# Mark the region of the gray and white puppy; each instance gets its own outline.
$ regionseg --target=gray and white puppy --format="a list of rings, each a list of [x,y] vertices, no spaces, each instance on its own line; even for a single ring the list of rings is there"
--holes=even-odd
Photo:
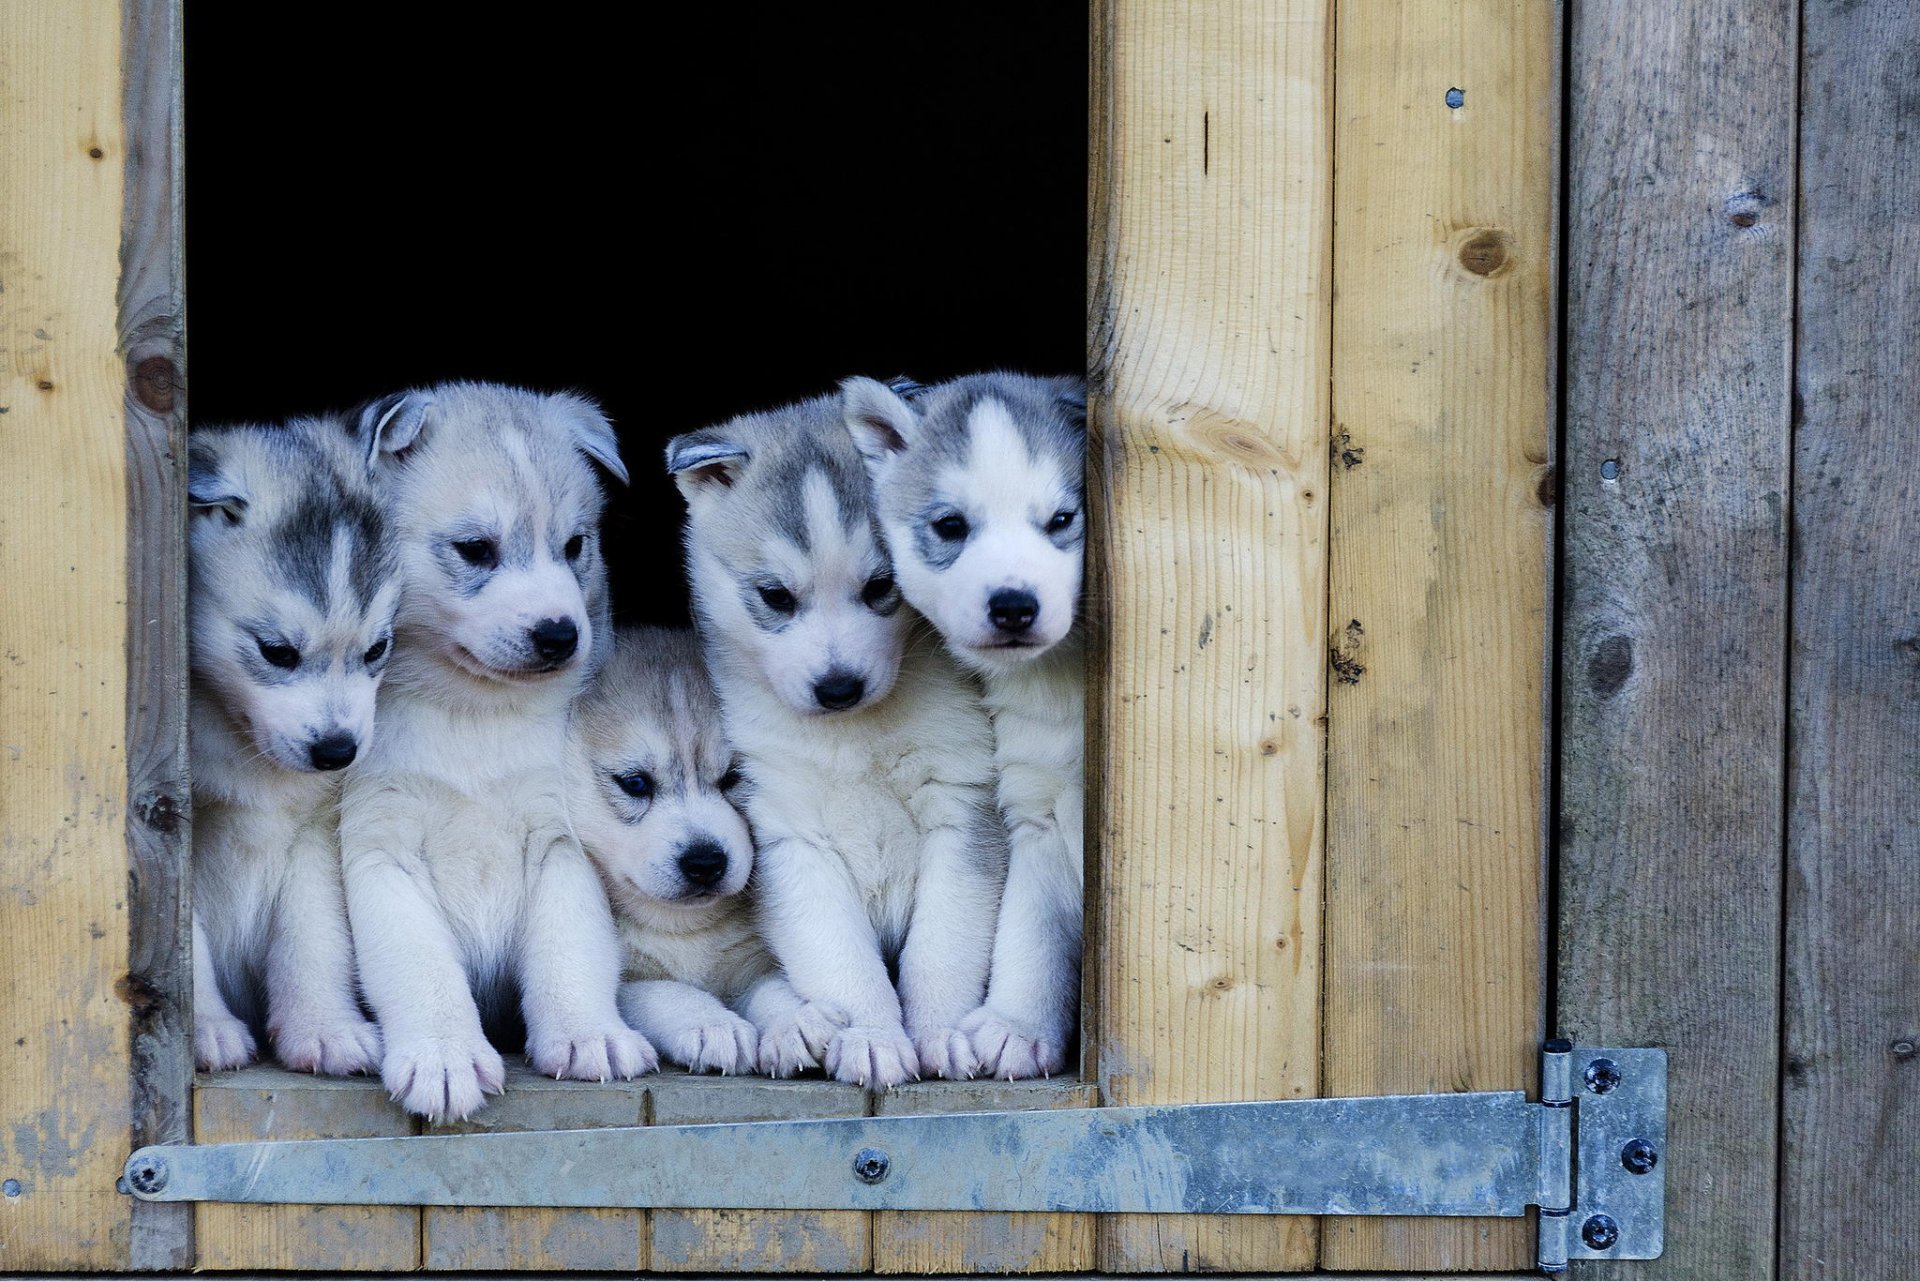
[[[394,525],[404,579],[395,653],[381,699],[382,735],[342,792],[341,841],[347,899],[365,992],[385,1034],[382,1081],[405,1108],[434,1120],[465,1118],[504,1086],[503,1060],[485,1036],[482,1015],[517,993],[527,1030],[526,1055],[543,1074],[593,1080],[632,1076],[657,1066],[653,1048],[622,1021],[615,1003],[620,951],[607,898],[570,821],[568,709],[612,644],[598,525],[603,501],[593,462],[625,480],[612,427],[589,400],[488,384],[456,383],[387,398],[362,413],[354,433],[381,480],[383,504]]]
[[[385,522],[338,420],[299,420],[282,427],[244,426],[194,431],[189,452],[191,668],[190,748],[194,799],[194,1041],[197,1064],[208,1071],[240,1066],[256,1056],[253,1028],[263,1023],[277,1056],[293,1069],[341,1074],[372,1069],[380,1058],[380,1034],[361,1012],[341,883],[336,827],[339,772],[366,754],[373,734],[377,685],[389,660],[400,579]]]
[[[843,383],[847,427],[868,464],[879,514],[904,597],[937,626],[953,654],[982,677],[994,725],[999,804],[1009,828],[1012,855],[996,933],[987,1002],[963,1022],[983,1071],[1009,1078],[1051,1074],[1064,1068],[1078,1005],[1084,878],[1084,653],[1079,621],[1084,552],[1085,389],[1081,380],[987,372],[903,395],[868,378]]]
[[[839,396],[827,396],[677,437],[668,446],[668,464],[689,504],[687,552],[695,609],[729,732],[754,786],[746,803],[760,847],[756,884],[763,930],[802,1004],[762,1040],[762,1069],[782,1076],[820,1062],[839,1079],[885,1088],[918,1074],[965,1077],[978,1066],[960,1022],[981,1002],[1005,861],[1005,837],[993,812],[991,729],[976,688],[900,600],[871,509],[864,470],[845,431]]]

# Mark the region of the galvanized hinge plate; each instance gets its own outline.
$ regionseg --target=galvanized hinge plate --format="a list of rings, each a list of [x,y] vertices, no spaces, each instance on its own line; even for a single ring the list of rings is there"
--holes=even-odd
[[[1657,1050],[1584,1050],[1554,1041],[1543,1056],[1542,1102],[1530,1104],[1522,1093],[1477,1093],[721,1124],[148,1147],[135,1153],[126,1166],[126,1189],[143,1200],[379,1205],[1029,1211],[1514,1217],[1540,1207],[1542,1269],[1557,1271],[1571,1258],[1651,1259],[1661,1252],[1665,1147],[1665,1054]]]

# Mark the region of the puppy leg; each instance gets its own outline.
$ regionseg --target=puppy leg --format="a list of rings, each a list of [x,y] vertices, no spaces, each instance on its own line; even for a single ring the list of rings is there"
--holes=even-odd
[[[776,841],[760,854],[755,873],[760,882],[762,930],[798,996],[817,1009],[795,1011],[794,1021],[845,1018],[828,1042],[821,1063],[837,1079],[871,1087],[891,1088],[918,1074],[918,1058],[903,1026],[899,1000],[890,981],[874,927],[856,886],[838,856],[798,840]],[[806,1037],[797,1029],[775,1025],[765,1035]]]
[[[617,1004],[624,1020],[653,1043],[667,1060],[684,1065],[693,1072],[717,1072],[724,1075],[752,1073],[758,1058],[758,1032],[751,1022],[730,1010],[711,994],[685,983],[663,980],[622,983]]]
[[[198,912],[192,916],[194,1031],[196,1064],[203,1071],[218,1071],[241,1067],[253,1061],[257,1055],[256,1043],[245,1023],[232,1012],[220,990],[210,942]]]
[[[926,836],[912,919],[899,963],[899,987],[907,1031],[912,1035],[923,1073],[955,1079],[971,1078],[980,1069],[970,1040],[959,1025],[981,1002],[986,989],[1001,882],[1005,872],[1005,835],[996,812],[976,802],[955,823],[933,828]]]
[[[993,948],[991,981],[985,1005],[962,1022],[984,1073],[1012,1080],[1062,1072],[1078,1004],[1083,908],[1082,868],[1056,824],[1020,823],[1013,828],[1011,861]]]
[[[334,814],[329,806],[323,819],[304,826],[293,841],[286,875],[273,910],[266,968],[269,1037],[281,1062],[292,1070],[342,1075],[374,1070],[381,1062],[379,1029],[363,1017],[357,1002],[352,945],[348,929]]]
[[[536,865],[518,953],[523,1009],[528,1032],[526,1054],[536,1070],[550,1076],[599,1081],[630,1078],[657,1069],[659,1057],[647,1039],[623,1022],[615,1000],[620,976],[619,943],[604,891],[584,852],[570,834],[552,832],[533,838],[546,842],[546,852]]]
[[[823,1002],[809,1002],[801,998],[784,975],[775,973],[758,981],[736,1002],[741,1013],[755,1026],[759,1035],[758,1069],[762,1074],[784,1079],[819,1066],[834,1035],[848,1023],[847,1013]]]

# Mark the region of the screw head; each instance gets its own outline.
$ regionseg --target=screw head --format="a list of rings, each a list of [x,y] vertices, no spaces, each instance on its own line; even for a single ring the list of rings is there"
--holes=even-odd
[[[872,1148],[863,1148],[855,1154],[852,1165],[853,1171],[862,1182],[869,1184],[877,1184],[885,1179],[890,1169],[890,1159],[885,1152]]]
[[[1636,1138],[1626,1143],[1621,1153],[1621,1163],[1626,1170],[1636,1175],[1643,1175],[1651,1172],[1658,1163],[1658,1154],[1653,1144],[1645,1139]]]
[[[1597,1214],[1590,1217],[1584,1222],[1581,1232],[1582,1239],[1589,1248],[1598,1251],[1603,1251],[1611,1248],[1619,1241],[1620,1231],[1618,1224],[1608,1215]]]
[[[1585,1069],[1583,1076],[1587,1089],[1593,1093],[1603,1095],[1608,1093],[1618,1086],[1622,1078],[1618,1064],[1611,1059],[1599,1058],[1590,1062]]]
[[[0,1193],[9,1198],[17,1198],[23,1193],[22,1185],[17,1179],[9,1178],[0,1184]]]
[[[1450,87],[1443,97],[1448,108],[1457,109],[1464,105],[1464,91],[1457,87]]]
[[[156,1159],[147,1159],[132,1167],[128,1172],[128,1182],[136,1193],[147,1195],[158,1193],[166,1187],[168,1180],[168,1171],[164,1163]]]

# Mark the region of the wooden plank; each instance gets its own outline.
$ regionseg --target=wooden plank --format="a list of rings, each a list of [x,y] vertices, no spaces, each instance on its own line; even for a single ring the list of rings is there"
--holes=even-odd
[[[180,0],[129,0],[123,5],[125,189],[119,294],[120,348],[126,373],[128,686],[126,707],[130,864],[126,994],[132,1013],[132,1146],[189,1141],[194,1060],[191,1040],[190,911],[185,890],[188,829],[185,489],[185,336],[181,169],[183,163]],[[133,1201],[130,1261],[135,1270],[183,1270],[191,1266],[193,1213],[190,1205]]]
[[[651,1269],[660,1273],[851,1273],[868,1271],[872,1267],[871,1215],[863,1211],[660,1210],[652,1211]],[[832,1082],[727,1078],[665,1073],[649,1079],[652,1124],[689,1124],[809,1119],[867,1115],[871,1107],[867,1093],[859,1088]]]
[[[874,1215],[874,1271],[878,1273],[935,1275],[939,1274],[1088,1272],[1094,1267],[1096,1215],[1017,1213],[883,1213]],[[918,1115],[987,1111],[1016,1111],[1095,1106],[1098,1100],[1091,1085],[1071,1080],[915,1082],[880,1095],[874,1099],[874,1115]]]
[[[602,1272],[638,1271],[646,1267],[646,1211],[607,1209],[457,1208],[427,1207],[422,1210],[423,1266],[432,1271],[580,1270]],[[536,1073],[517,1058],[510,1060],[507,1090],[467,1122],[431,1128],[432,1133],[483,1133],[644,1125],[647,1117],[647,1084],[642,1080],[603,1084],[555,1080]]]
[[[123,368],[115,343],[128,140],[122,121],[121,13],[117,5],[11,4],[0,6],[0,155],[6,158],[0,193],[0,430],[7,457],[0,517],[0,888],[0,1176],[18,1183],[18,1195],[0,1197],[0,1271],[126,1267],[130,1261],[130,1210],[114,1188],[133,1118],[129,961],[127,787],[129,488]]]
[[[1332,1096],[1534,1088],[1543,1031],[1546,705],[1552,529],[1557,13],[1540,0],[1384,0],[1341,4],[1337,21],[1331,569],[1334,686],[1329,700],[1325,1088]],[[1526,1267],[1533,1252],[1525,1222],[1342,1217],[1321,1223],[1327,1267],[1474,1270]]]
[[[1566,433],[1557,1030],[1586,1044],[1663,1045],[1670,1051],[1672,1173],[1668,1180],[1666,1255],[1656,1263],[1587,1265],[1596,1276],[1765,1280],[1773,1274],[1777,1136],[1788,434],[1794,214],[1795,7],[1791,0],[1691,0],[1659,7],[1620,2],[1574,6],[1571,20]]]
[[[200,1270],[321,1270],[356,1272],[413,1271],[422,1265],[421,1211],[414,1207],[323,1206],[253,1206],[206,1203],[196,1206],[196,1267]],[[257,1067],[199,1078],[194,1093],[196,1142],[209,1143],[279,1139],[381,1137],[418,1133],[414,1121],[392,1103],[375,1080],[302,1076],[277,1069]]]
[[[1801,409],[1794,437],[1790,728],[1780,1272],[1793,1281],[1885,1274],[1920,1251],[1920,947],[1920,590],[1914,559],[1920,544],[1920,388],[1912,363],[1920,347],[1920,70],[1920,9],[1881,0],[1853,6],[1809,5],[1804,9],[1799,221],[1797,399]]]
[[[1331,65],[1331,14],[1321,0],[1286,0],[1195,6],[1119,0],[1093,7],[1091,185],[1092,591],[1106,632],[1091,646],[1089,847],[1095,864],[1087,971],[1098,994],[1087,1029],[1100,1097],[1111,1105],[1302,1097],[1318,1090],[1320,861],[1324,823],[1325,560]],[[1314,1264],[1316,1233],[1310,1220],[1117,1215],[1101,1224],[1100,1266],[1115,1271],[1300,1269]]]

